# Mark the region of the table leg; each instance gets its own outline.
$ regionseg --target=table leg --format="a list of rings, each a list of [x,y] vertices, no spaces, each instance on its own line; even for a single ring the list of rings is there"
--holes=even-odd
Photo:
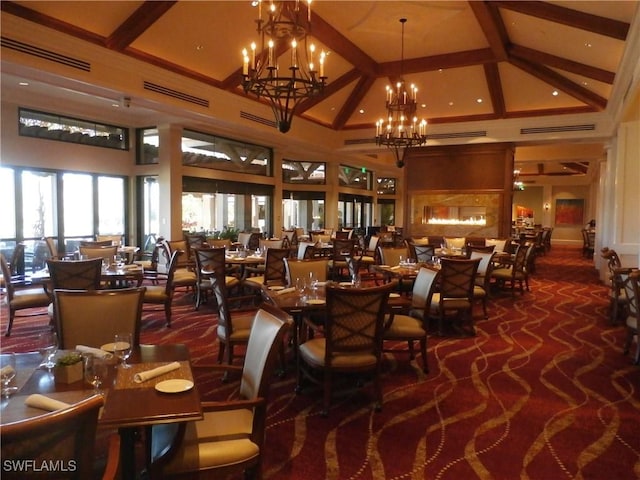
[[[135,438],[136,434],[136,428],[121,428],[118,430],[120,437],[120,459],[122,476],[123,480],[135,480],[137,475],[136,468]]]

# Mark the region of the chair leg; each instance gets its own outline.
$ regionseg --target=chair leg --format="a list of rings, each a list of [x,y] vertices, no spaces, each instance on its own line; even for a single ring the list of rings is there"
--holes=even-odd
[[[427,354],[427,340],[428,339],[424,338],[420,340],[420,348],[422,356],[423,366],[423,372],[426,374],[430,373],[429,372]]]
[[[167,323],[167,327],[171,327],[171,303],[167,303],[169,304],[165,304],[165,314]]]
[[[10,309],[9,316],[9,320],[6,331],[5,336],[8,337],[10,336],[13,323],[15,315],[15,311],[12,309]]]
[[[331,397],[332,391],[331,387],[332,377],[330,370],[326,369],[323,373],[324,380],[323,383],[323,409],[320,416],[326,417],[328,416]]]
[[[225,349],[226,345],[224,342],[219,341],[218,359],[218,363],[221,364],[223,360],[224,356]]]

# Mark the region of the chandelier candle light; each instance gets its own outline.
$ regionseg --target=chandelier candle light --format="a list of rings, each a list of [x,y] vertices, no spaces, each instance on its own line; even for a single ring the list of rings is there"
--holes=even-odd
[[[315,44],[310,40],[311,14],[311,0],[306,1],[307,16],[301,12],[300,1],[290,2],[269,1],[265,19],[263,19],[263,0],[258,0],[253,3],[258,7],[257,31],[260,38],[260,50],[255,42],[250,45],[250,52],[245,48],[242,52],[243,63],[242,84],[245,92],[268,99],[274,113],[278,130],[284,134],[289,131],[294,113],[301,100],[316,97],[322,93],[326,84],[325,67],[326,55],[324,51],[317,53]],[[280,68],[278,64],[279,56],[287,51],[290,48],[290,64],[288,68]]]
[[[401,17],[400,21],[402,25],[401,68],[400,77],[394,88],[390,86],[386,86],[386,98],[387,120],[381,119],[376,123],[376,144],[386,146],[393,151],[397,166],[401,168],[405,163],[405,156],[408,149],[425,144],[427,140],[426,131],[427,122],[423,118],[420,122],[416,116],[418,88],[412,84],[408,93],[403,79],[404,45],[404,26],[407,20]]]

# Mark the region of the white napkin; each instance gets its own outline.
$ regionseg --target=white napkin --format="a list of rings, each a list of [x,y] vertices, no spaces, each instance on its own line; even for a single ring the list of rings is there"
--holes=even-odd
[[[70,404],[50,398],[40,394],[33,394],[28,396],[25,400],[25,405],[32,407],[50,411],[54,411],[67,408],[71,406]]]
[[[114,356],[112,353],[96,348],[91,347],[83,345],[76,345],[75,350],[80,351],[78,352],[90,354],[99,358],[106,359],[110,359]]]
[[[180,368],[180,362],[173,362],[166,365],[161,366],[153,369],[135,374],[134,379],[135,383],[141,383],[176,369]]]
[[[294,287],[288,287],[290,288],[285,288],[281,290],[274,292],[278,295],[294,292],[297,289]]]
[[[10,365],[6,365],[6,366],[1,368],[0,371],[0,377],[4,377],[6,375],[10,375],[15,372],[15,369]]]

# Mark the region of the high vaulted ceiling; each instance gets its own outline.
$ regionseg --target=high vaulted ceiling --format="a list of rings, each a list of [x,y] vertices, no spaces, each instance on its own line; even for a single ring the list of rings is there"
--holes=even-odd
[[[359,131],[355,138],[373,137],[375,121],[384,115],[385,86],[402,75],[408,84],[418,85],[419,116],[426,118],[435,131],[455,130],[455,125],[464,125],[464,132],[477,122],[537,117],[557,120],[560,116],[604,112],[608,106],[638,3],[634,1],[467,1],[316,1],[312,3],[311,32],[319,47],[328,52],[325,70],[329,80],[323,96],[302,103],[297,115],[336,131]],[[240,51],[258,38],[254,28],[258,10],[248,1],[105,1],[85,2],[63,1],[2,1],[2,12],[43,25],[213,87],[245,96],[240,85],[242,61]],[[531,163],[532,173],[577,172],[586,170],[581,163],[585,152],[573,153],[551,168],[538,158]],[[401,18],[405,18],[404,62],[401,62]],[[282,53],[279,63],[288,66],[289,52]]]

